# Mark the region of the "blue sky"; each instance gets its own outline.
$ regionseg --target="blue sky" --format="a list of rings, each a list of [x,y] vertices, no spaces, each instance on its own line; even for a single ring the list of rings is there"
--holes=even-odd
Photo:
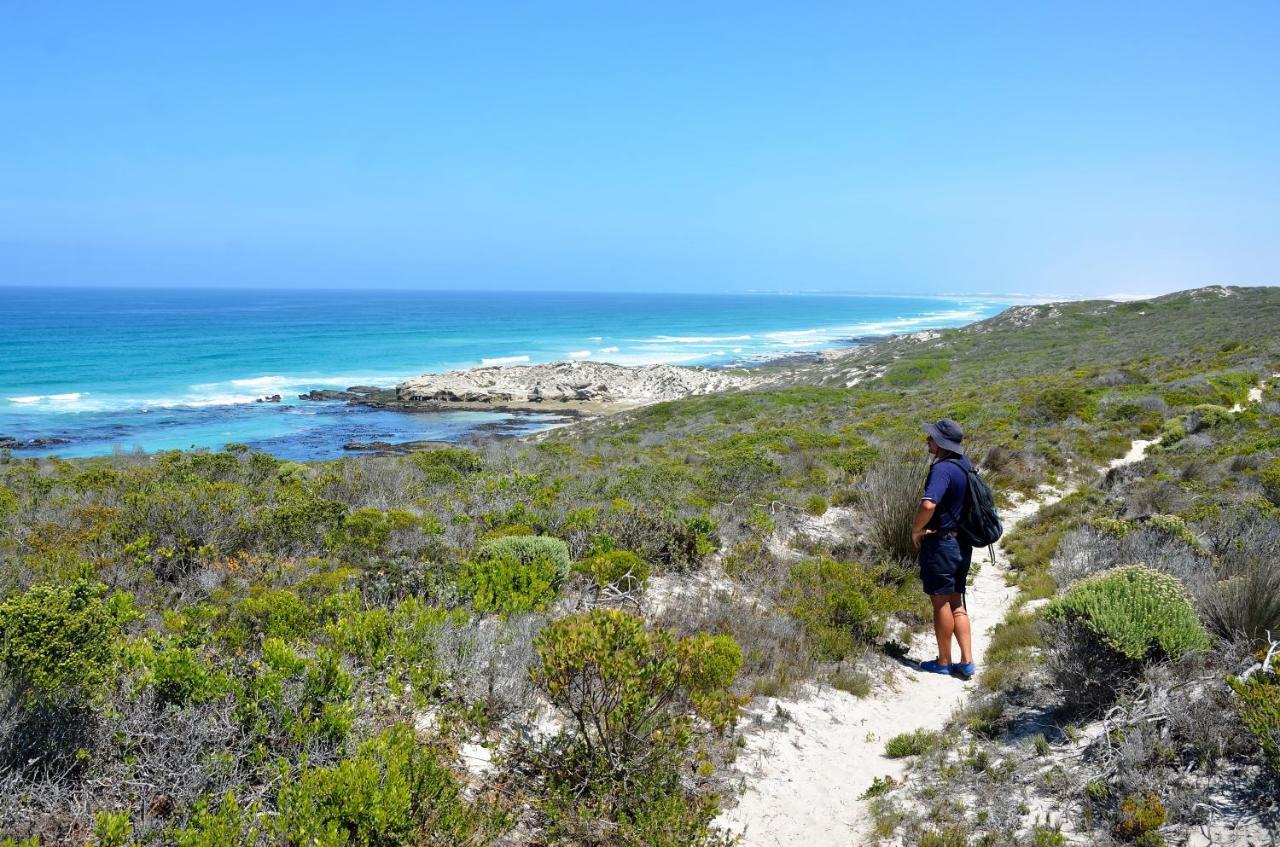
[[[1051,295],[1149,293],[1206,284],[1280,284],[1280,3],[1254,3],[580,3],[295,3],[139,4],[9,2],[0,14],[0,285],[200,285],[669,290],[783,289],[876,292],[1012,292]]]

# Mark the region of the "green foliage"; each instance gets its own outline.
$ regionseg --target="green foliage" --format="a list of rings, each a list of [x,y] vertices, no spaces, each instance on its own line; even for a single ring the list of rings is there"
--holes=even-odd
[[[200,703],[223,696],[232,690],[231,680],[224,674],[209,668],[201,661],[195,649],[169,645],[155,653],[152,663],[152,682],[157,700],[162,703],[179,706],[189,703]]]
[[[1280,458],[1272,458],[1269,462],[1258,474],[1259,481],[1268,500],[1273,504],[1280,506]]]
[[[891,596],[878,583],[877,572],[856,563],[817,559],[798,563],[791,567],[783,594],[783,601],[788,611],[801,622],[821,658],[838,661],[857,653],[860,647],[881,634],[883,626],[882,616],[891,601]]]
[[[1158,844],[1163,844],[1163,840],[1153,840],[1151,836],[1156,835],[1155,831],[1167,822],[1167,810],[1156,793],[1149,792],[1144,795],[1129,795],[1122,800],[1113,829],[1116,837],[1151,847]]]
[[[1155,658],[1177,658],[1187,653],[1207,649],[1209,642],[1208,635],[1197,619],[1185,590],[1175,577],[1140,566],[1125,566],[1094,575],[1074,585],[1068,593],[1054,600],[1043,610],[1045,621],[1081,624],[1119,654],[1134,661],[1144,661]]]
[[[741,668],[742,656],[735,642],[725,636],[699,635],[679,642],[667,631],[646,629],[642,618],[615,610],[599,609],[559,619],[544,629],[535,640],[539,661],[532,671],[533,679],[556,705],[574,718],[579,740],[592,755],[601,757],[616,768],[633,767],[651,757],[656,746],[683,742],[689,732],[685,714],[695,711],[722,722],[734,716],[722,714],[724,704],[733,702],[726,689]]]
[[[0,604],[0,665],[24,696],[42,699],[75,692],[89,693],[113,675],[118,648],[117,642],[123,623],[130,617],[131,605],[127,596],[119,592],[110,598],[103,599],[104,587],[84,580],[65,585],[39,585]]]
[[[885,754],[888,758],[901,758],[923,754],[939,746],[942,742],[942,736],[938,733],[918,729],[912,732],[899,734],[893,737],[886,743]]]
[[[480,456],[473,451],[462,448],[449,447],[413,453],[407,459],[422,475],[428,484],[457,484],[467,477],[480,473],[483,469],[483,463]]]
[[[951,370],[951,361],[941,356],[932,356],[907,359],[897,362],[886,371],[881,380],[887,384],[900,387],[912,386],[927,380],[935,379]]]
[[[598,831],[600,818],[612,821],[619,835],[617,843],[632,845],[707,845],[724,843],[709,828],[715,813],[715,802],[689,795],[681,786],[680,767],[692,738],[692,715],[699,715],[720,728],[735,720],[741,702],[728,691],[742,664],[741,650],[730,637],[701,634],[678,642],[667,630],[646,630],[642,618],[615,610],[598,609],[557,620],[540,633],[535,642],[539,658],[530,675],[552,702],[571,717],[567,746],[555,749],[548,778],[553,794],[541,807],[552,835]]]
[[[475,611],[511,614],[544,609],[553,601],[567,569],[562,567],[562,559],[553,556],[552,552],[561,552],[567,560],[567,548],[557,551],[552,548],[532,548],[524,545],[521,551],[490,546],[482,556],[467,564],[460,577],[460,590],[470,598]],[[495,538],[485,545],[496,545],[500,542],[525,541],[530,536]]]
[[[232,793],[227,792],[216,809],[212,809],[207,798],[197,802],[186,825],[172,830],[169,835],[176,847],[250,847],[258,842],[261,828],[256,807],[243,808]]]
[[[94,829],[94,842],[97,847],[126,847],[134,833],[131,818],[127,811],[110,812],[106,811],[96,813]]]
[[[650,565],[643,559],[629,551],[615,550],[591,556],[575,565],[575,569],[592,577],[599,588],[627,581],[623,588],[642,587],[646,584],[650,575]]]
[[[1280,654],[1273,658],[1271,668],[1260,668],[1246,679],[1232,678],[1227,681],[1235,695],[1234,704],[1242,722],[1254,738],[1263,759],[1274,773],[1280,774]]]
[[[283,843],[300,847],[408,847],[421,844],[462,844],[498,827],[499,819],[471,805],[462,794],[461,787],[437,752],[418,743],[410,726],[398,723],[363,744],[356,755],[328,767],[307,767],[295,776],[284,773],[278,799],[279,815],[271,824]]]
[[[1072,417],[1077,417],[1083,420],[1091,419],[1094,405],[1091,396],[1083,389],[1063,386],[1046,389],[1035,396],[1032,402],[1032,409],[1034,414],[1050,421],[1060,422]]]
[[[826,513],[828,506],[827,500],[821,495],[815,494],[808,498],[805,502],[805,511],[812,516],[820,516]]]
[[[898,785],[897,781],[890,775],[882,777],[874,777],[870,786],[859,797],[860,800],[867,800],[886,795]]]
[[[567,544],[563,541],[554,537],[525,535],[527,536],[507,536],[486,540],[477,545],[474,555],[475,560],[480,561],[502,559],[528,564],[538,561],[547,561],[554,567],[559,579],[564,579],[570,571],[571,559]]]

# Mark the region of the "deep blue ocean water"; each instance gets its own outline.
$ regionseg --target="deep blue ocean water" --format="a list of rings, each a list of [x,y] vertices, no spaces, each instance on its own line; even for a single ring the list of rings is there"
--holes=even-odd
[[[67,439],[68,443],[45,449],[21,449],[17,455],[91,455],[125,451],[221,446],[236,441],[294,459],[333,458],[348,441],[433,439],[452,440],[511,417],[493,412],[397,413],[335,403],[301,402],[296,395],[314,388],[343,388],[358,384],[390,385],[416,374],[477,366],[583,358],[620,363],[736,364],[840,345],[848,338],[962,324],[995,314],[1004,306],[984,299],[761,294],[717,295],[510,292],[84,289],[0,288],[0,436]],[[531,429],[548,425],[547,417],[520,418],[519,425]],[[280,393],[286,402],[258,405],[255,398]]]

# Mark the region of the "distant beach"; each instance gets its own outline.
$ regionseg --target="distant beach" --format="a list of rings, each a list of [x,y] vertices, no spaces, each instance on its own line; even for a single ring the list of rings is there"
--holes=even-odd
[[[331,401],[301,401],[298,395],[359,385],[389,387],[417,375],[474,367],[579,360],[625,364],[748,365],[849,344],[856,338],[963,324],[996,314],[1004,304],[990,299],[761,294],[721,295],[392,291],[288,291],[0,288],[0,435],[22,455],[97,455],[120,451],[219,447],[234,441],[292,459],[334,458],[353,442],[455,441],[477,432],[523,433],[560,422],[555,417],[468,410],[410,414]]]

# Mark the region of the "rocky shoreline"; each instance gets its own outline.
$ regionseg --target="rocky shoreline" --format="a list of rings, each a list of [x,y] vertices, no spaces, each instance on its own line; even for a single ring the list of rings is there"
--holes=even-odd
[[[762,383],[764,379],[747,371],[661,365],[631,367],[599,362],[564,361],[545,364],[482,367],[437,374],[426,374],[400,383],[392,393],[382,391],[356,394],[346,399],[376,407],[409,411],[472,410],[527,412],[551,412],[571,416],[607,414],[648,404],[698,395],[753,387]]]

